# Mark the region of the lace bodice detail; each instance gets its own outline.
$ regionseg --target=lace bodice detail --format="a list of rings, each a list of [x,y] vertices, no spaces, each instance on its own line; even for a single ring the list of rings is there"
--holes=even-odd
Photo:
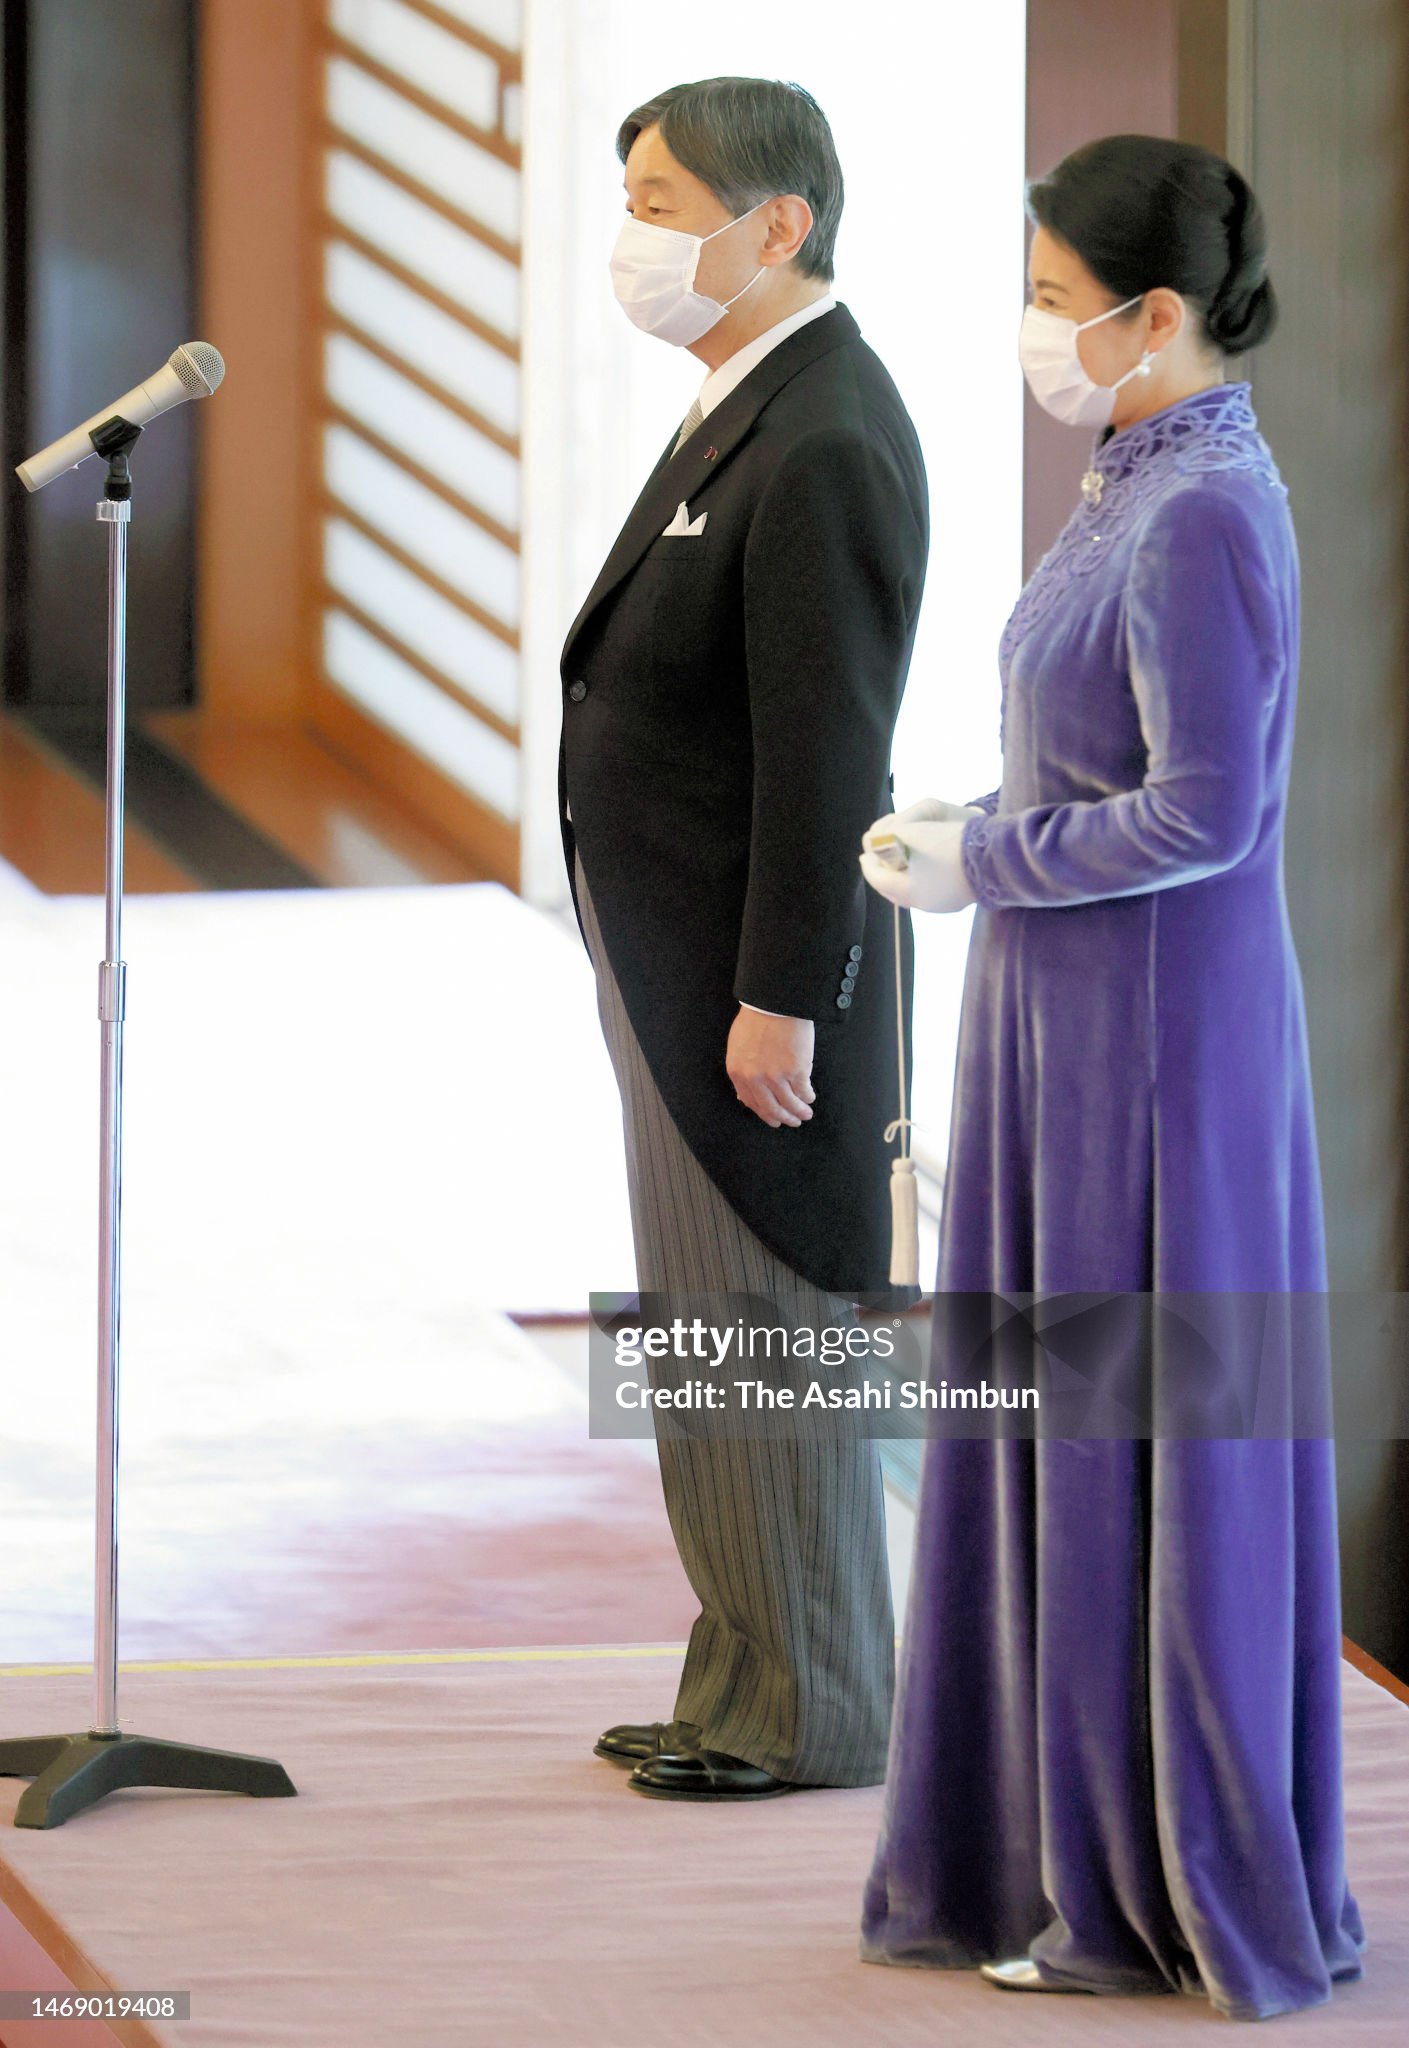
[[[1219,471],[1246,471],[1285,496],[1286,488],[1256,421],[1249,384],[1243,380],[1201,391],[1119,432],[1097,438],[1083,488],[1084,498],[1025,584],[1000,640],[1000,666],[1005,688],[1012,657],[1019,642],[1078,580],[1093,573],[1149,506],[1182,476]]]

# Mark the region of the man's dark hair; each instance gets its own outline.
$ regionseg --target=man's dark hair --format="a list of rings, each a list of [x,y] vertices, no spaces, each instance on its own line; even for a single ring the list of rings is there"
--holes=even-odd
[[[808,200],[814,224],[793,261],[804,276],[832,279],[834,246],[844,200],[843,180],[829,124],[814,98],[801,87],[784,81],[743,77],[722,77],[674,86],[634,110],[621,125],[615,146],[623,164],[640,132],[656,124],[670,153],[737,216],[776,195],[794,193]]]

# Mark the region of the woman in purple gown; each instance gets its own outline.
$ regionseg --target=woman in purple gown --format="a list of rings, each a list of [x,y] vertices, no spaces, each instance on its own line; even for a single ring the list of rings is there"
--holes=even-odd
[[[1299,572],[1286,495],[1243,382],[1224,382],[1226,359],[1264,340],[1276,319],[1259,206],[1223,159],[1186,144],[1131,135],[1088,144],[1028,190],[1034,235],[1021,355],[1033,392],[1058,418],[1099,429],[1081,503],[1024,590],[1002,639],[1002,788],[971,806],[928,801],[881,821],[910,851],[904,873],[862,854],[867,879],[895,900],[939,911],[976,903],[963,1000],[937,1289],[988,1292],[1324,1291],[1325,1249],[1302,995],[1283,889],[1283,830],[1297,677]],[[1260,2018],[1326,2001],[1333,1981],[1359,1975],[1363,1932],[1344,1868],[1333,1443],[1285,1437],[930,1441],[926,1452],[883,1824],[864,1903],[862,1955],[873,1963],[974,1968],[1009,1990],[1195,1993],[1232,2018]]]

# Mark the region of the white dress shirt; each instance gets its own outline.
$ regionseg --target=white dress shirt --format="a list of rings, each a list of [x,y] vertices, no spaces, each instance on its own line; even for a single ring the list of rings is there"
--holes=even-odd
[[[743,347],[707,375],[698,395],[703,414],[707,416],[773,348],[809,322],[834,309],[837,302],[833,294],[829,293],[776,323]]]

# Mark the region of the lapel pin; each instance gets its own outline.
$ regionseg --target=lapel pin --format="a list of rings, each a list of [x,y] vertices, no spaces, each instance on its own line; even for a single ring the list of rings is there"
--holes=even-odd
[[[705,450],[705,461],[712,461],[716,459],[718,452],[716,447],[712,445]]]

